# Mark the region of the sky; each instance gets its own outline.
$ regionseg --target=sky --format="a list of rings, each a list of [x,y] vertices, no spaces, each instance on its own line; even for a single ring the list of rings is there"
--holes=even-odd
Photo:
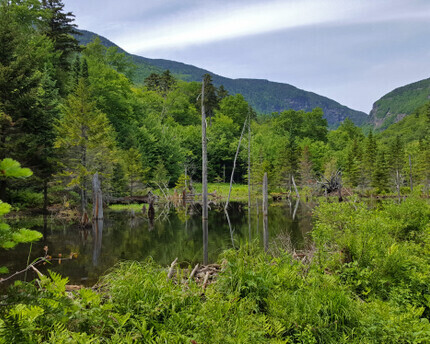
[[[368,113],[377,99],[397,87],[430,77],[430,0],[176,0],[64,0],[66,10],[73,12],[76,17],[75,22],[79,28],[92,31],[109,39],[130,53],[150,58],[162,58],[194,65],[222,76],[233,78],[257,78],[286,83],[331,98],[348,107]]]

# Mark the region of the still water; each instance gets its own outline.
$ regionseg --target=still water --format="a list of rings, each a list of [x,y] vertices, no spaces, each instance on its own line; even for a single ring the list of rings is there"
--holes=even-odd
[[[17,228],[27,228],[40,231],[44,238],[32,244],[30,261],[44,255],[44,247],[48,246],[48,255],[67,257],[72,253],[78,254],[76,259],[58,261],[39,267],[43,274],[48,268],[69,277],[71,284],[94,285],[100,276],[121,260],[143,260],[151,256],[160,265],[169,265],[177,256],[179,261],[191,265],[204,262],[206,256],[209,263],[215,262],[222,251],[229,248],[236,248],[250,240],[269,250],[274,247],[289,245],[297,249],[302,249],[308,239],[307,233],[311,230],[311,221],[312,205],[307,203],[290,204],[284,201],[270,204],[268,217],[269,227],[268,233],[263,233],[262,214],[254,206],[250,213],[250,226],[248,220],[247,204],[232,202],[229,206],[230,228],[222,205],[212,205],[209,211],[208,237],[204,244],[202,229],[201,209],[198,205],[185,207],[161,206],[155,208],[155,218],[151,221],[144,212],[112,211],[105,212],[105,219],[83,230],[75,223],[63,222],[51,217],[25,217],[10,223]],[[0,250],[0,266],[7,266],[11,273],[25,268],[30,250],[30,244],[22,244],[11,250]],[[27,279],[32,279],[35,275],[29,275]]]

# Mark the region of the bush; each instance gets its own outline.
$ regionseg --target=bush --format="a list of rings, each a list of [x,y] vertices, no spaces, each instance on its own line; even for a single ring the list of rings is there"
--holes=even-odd
[[[43,205],[43,194],[35,192],[29,189],[24,189],[22,190],[12,190],[10,193],[10,197],[12,202],[16,208],[41,208]]]

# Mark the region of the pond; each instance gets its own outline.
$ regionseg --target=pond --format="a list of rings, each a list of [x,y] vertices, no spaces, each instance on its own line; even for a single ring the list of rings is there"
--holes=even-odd
[[[120,260],[143,260],[151,256],[157,263],[168,266],[177,256],[180,262],[192,265],[206,261],[210,263],[215,262],[222,251],[229,248],[236,248],[249,241],[255,242],[263,248],[270,249],[276,246],[289,246],[296,249],[302,249],[307,239],[307,233],[312,229],[311,216],[313,204],[307,203],[291,204],[286,201],[270,204],[268,217],[269,227],[268,233],[264,234],[263,229],[261,208],[252,207],[250,214],[251,221],[249,226],[247,204],[235,202],[229,204],[230,229],[222,204],[211,206],[209,212],[208,236],[204,244],[201,216],[201,209],[199,205],[175,207],[167,205],[155,206],[155,217],[152,221],[148,219],[146,212],[138,211],[106,211],[104,220],[85,229],[80,228],[77,223],[63,222],[49,216],[27,217],[12,221],[11,225],[17,228],[23,227],[40,231],[43,235],[43,239],[31,245],[30,263],[33,259],[44,255],[44,247],[48,246],[48,254],[58,258],[60,254],[63,259],[39,267],[43,274],[48,268],[69,277],[70,284],[94,285],[100,277]],[[30,244],[21,244],[11,250],[0,250],[0,265],[8,267],[10,273],[23,269],[26,265],[30,250]],[[27,279],[35,278],[34,274],[29,272]],[[76,258],[66,259],[72,254],[76,254]]]

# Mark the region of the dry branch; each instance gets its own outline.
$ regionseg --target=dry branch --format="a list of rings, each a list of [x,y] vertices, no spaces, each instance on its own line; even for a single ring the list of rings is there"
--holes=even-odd
[[[196,264],[196,265],[190,274],[189,279],[190,280],[192,280],[195,274],[199,267],[199,264]]]
[[[168,280],[173,276],[174,268],[175,264],[176,265],[178,258],[176,258],[171,264],[168,272],[167,279]]]

